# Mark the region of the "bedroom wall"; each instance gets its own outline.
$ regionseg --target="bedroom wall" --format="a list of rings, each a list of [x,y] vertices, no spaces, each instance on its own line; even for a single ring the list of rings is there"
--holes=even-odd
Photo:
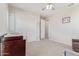
[[[75,6],[77,7],[73,7],[66,9],[64,9],[58,12],[54,15],[53,14],[50,18],[49,16],[49,39],[52,40],[62,43],[66,44],[71,46],[72,44],[72,38],[79,38],[79,5]],[[62,24],[62,17],[66,17],[69,16],[71,17],[71,22],[69,23]]]
[[[8,28],[8,22],[7,24],[8,20],[8,5],[4,3],[0,3],[0,35],[2,35],[2,34],[7,32]]]
[[[10,13],[9,11],[10,15],[10,27],[9,25],[10,29],[10,32],[18,32],[22,34],[23,34],[24,38],[27,39],[28,42],[34,41],[38,41],[39,39],[39,24],[40,16],[27,11],[22,10],[18,8],[14,7],[10,6],[12,7],[9,6]]]

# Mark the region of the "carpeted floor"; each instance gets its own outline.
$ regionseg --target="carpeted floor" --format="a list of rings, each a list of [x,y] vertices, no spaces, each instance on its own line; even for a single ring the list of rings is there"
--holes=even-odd
[[[26,55],[29,56],[63,56],[64,54],[64,50],[67,49],[71,49],[71,47],[63,44],[59,43],[49,40],[43,40],[39,41],[31,42],[28,43],[27,41],[26,50]]]

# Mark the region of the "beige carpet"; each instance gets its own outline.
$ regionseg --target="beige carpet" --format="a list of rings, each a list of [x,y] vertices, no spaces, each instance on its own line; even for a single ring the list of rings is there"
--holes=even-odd
[[[29,56],[63,56],[64,54],[64,50],[67,49],[71,49],[71,47],[63,44],[59,43],[49,40],[40,40],[42,41],[38,41],[27,43],[26,51],[26,55]]]

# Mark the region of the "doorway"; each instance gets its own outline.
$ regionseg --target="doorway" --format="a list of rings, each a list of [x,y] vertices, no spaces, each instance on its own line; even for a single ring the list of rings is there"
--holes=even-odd
[[[40,17],[40,40],[48,39],[48,20],[46,18]]]

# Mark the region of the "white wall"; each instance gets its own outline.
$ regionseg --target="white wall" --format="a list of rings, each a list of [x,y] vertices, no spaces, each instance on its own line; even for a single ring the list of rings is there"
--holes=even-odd
[[[32,13],[22,10],[18,8],[13,8],[13,7],[11,7],[12,9],[10,10],[10,32],[19,32],[19,33],[22,33],[24,35],[24,38],[26,38],[28,42],[29,41],[30,43],[31,41],[38,41],[39,40],[39,20],[40,20],[40,16],[35,14],[32,14]],[[12,9],[14,9],[12,10]]]
[[[8,5],[4,3],[0,3],[0,34],[6,33],[8,29],[8,22],[7,24],[8,18]]]
[[[62,10],[54,15],[53,14],[50,18],[49,16],[49,36],[50,40],[52,40],[62,43],[69,45],[72,45],[72,38],[79,38],[79,4],[78,6],[66,9]],[[62,24],[62,17],[66,17],[69,16],[71,17],[71,22],[69,23]]]

